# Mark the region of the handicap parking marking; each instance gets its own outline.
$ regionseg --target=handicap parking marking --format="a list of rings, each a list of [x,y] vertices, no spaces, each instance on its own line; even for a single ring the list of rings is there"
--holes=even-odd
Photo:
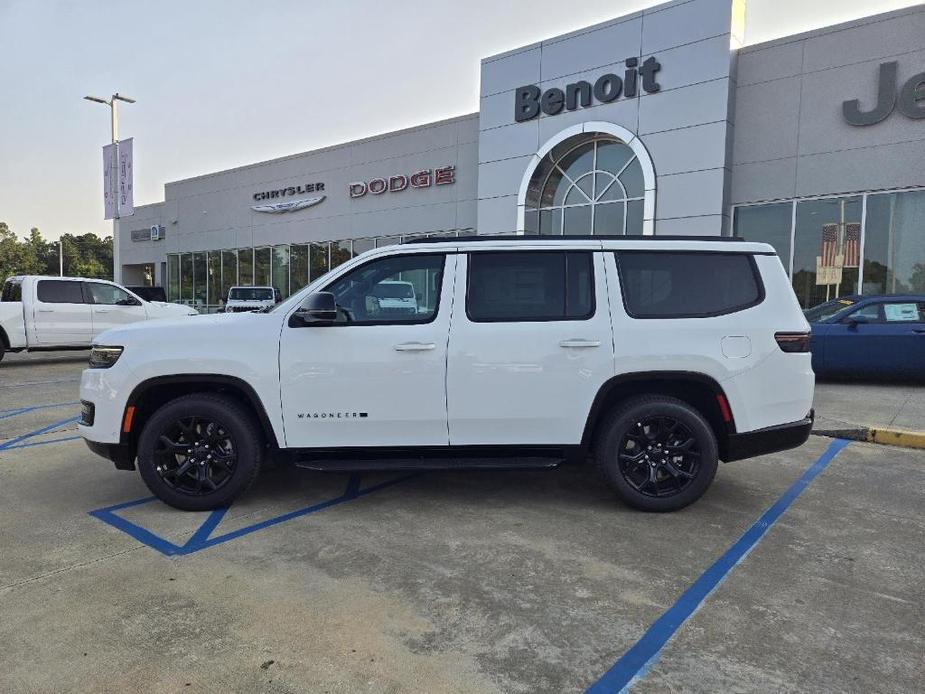
[[[836,438],[826,450],[801,476],[720,558],[715,561],[645,633],[599,680],[587,689],[587,694],[602,694],[628,691],[634,684],[641,680],[658,660],[663,649],[680,628],[691,618],[704,602],[725,580],[733,569],[747,557],[774,524],[818,475],[830,464],[837,454],[852,442]]]
[[[106,523],[166,556],[177,556],[188,555],[259,531],[276,525],[363,497],[417,476],[421,473],[413,473],[378,483],[364,489],[360,485],[360,474],[354,474],[349,477],[345,490],[341,495],[309,506],[255,523],[215,537],[210,537],[231,507],[213,510],[185,544],[177,545],[147,529],[118,515],[117,511],[146,504],[155,501],[156,497],[147,497],[91,511],[90,515]]]
[[[0,410],[0,420],[7,419],[38,410],[77,405],[79,401],[73,401],[71,402],[57,403],[31,406],[27,406],[19,408]]]
[[[0,444],[0,452],[9,450],[50,443],[54,443],[76,439],[81,437],[76,436],[59,439],[49,440],[38,442],[23,443],[40,435],[50,433],[65,425],[75,423],[79,421],[80,417],[78,414],[39,428],[33,431],[18,436],[8,440]]]

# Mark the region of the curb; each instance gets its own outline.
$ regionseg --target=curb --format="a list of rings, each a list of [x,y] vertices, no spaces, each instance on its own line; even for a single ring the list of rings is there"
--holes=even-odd
[[[837,438],[910,448],[925,449],[925,432],[909,431],[889,428],[858,427],[849,429],[813,430],[812,434],[828,437]]]

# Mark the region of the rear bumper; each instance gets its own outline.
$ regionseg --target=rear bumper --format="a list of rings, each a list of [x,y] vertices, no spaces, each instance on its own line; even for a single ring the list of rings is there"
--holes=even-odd
[[[117,444],[97,442],[85,439],[85,443],[92,452],[96,454],[112,461],[117,469],[124,470],[135,470],[134,456],[129,445],[120,443]]]
[[[722,459],[726,462],[744,459],[794,448],[798,447],[806,442],[811,432],[814,420],[814,411],[810,410],[806,418],[798,421],[747,432],[730,435],[728,439]]]

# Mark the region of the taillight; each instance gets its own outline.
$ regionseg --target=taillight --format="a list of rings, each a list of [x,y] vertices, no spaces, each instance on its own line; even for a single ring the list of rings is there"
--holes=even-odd
[[[781,350],[788,353],[804,353],[810,351],[810,332],[777,332],[774,337]]]

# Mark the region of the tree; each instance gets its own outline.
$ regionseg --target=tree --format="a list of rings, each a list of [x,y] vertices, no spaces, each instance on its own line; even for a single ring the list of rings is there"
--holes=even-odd
[[[12,275],[34,274],[59,275],[59,244],[44,240],[38,228],[32,228],[28,237],[20,241],[6,223],[0,221],[0,281]],[[113,250],[111,237],[101,238],[91,232],[83,235],[63,234],[60,239],[63,249],[65,275],[93,278],[112,279],[112,264]]]

